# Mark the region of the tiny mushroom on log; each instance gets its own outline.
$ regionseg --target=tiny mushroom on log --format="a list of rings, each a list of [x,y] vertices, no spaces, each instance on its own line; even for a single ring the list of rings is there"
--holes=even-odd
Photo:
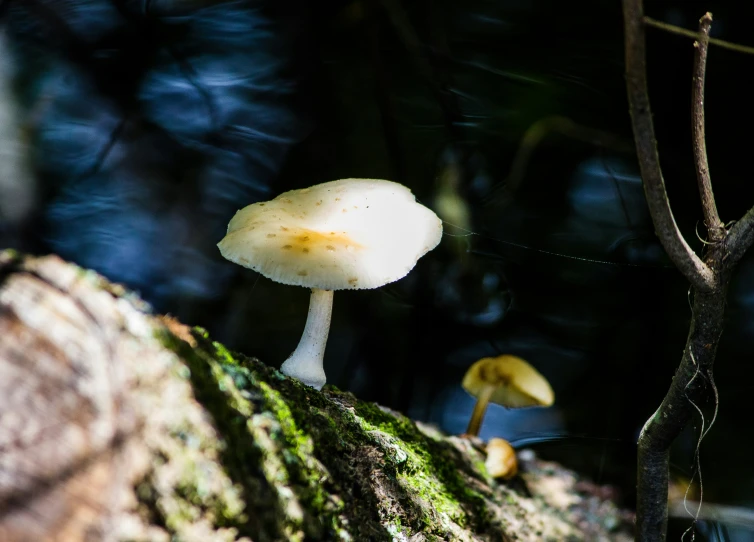
[[[554,401],[554,393],[548,381],[534,368],[523,359],[510,355],[503,355],[493,358],[483,358],[472,365],[465,374],[462,384],[463,389],[478,399],[465,434],[472,436],[477,436],[488,405],[491,401],[507,408],[516,408],[534,406],[551,406]]]
[[[271,201],[252,204],[238,211],[229,223],[227,234],[218,245],[223,256],[230,261],[254,270],[276,282],[312,288],[307,322],[299,345],[281,367],[280,371],[320,390],[326,381],[323,360],[330,325],[334,290],[351,289],[373,289],[398,280],[408,274],[422,256],[437,246],[442,236],[442,222],[430,209],[418,203],[408,187],[391,181],[367,179],[343,179],[283,193]]]
[[[489,474],[494,478],[499,478],[505,480],[512,478],[518,473],[518,465],[515,450],[507,440],[500,438],[491,438],[487,444],[486,449],[487,456],[485,462],[485,466]]]

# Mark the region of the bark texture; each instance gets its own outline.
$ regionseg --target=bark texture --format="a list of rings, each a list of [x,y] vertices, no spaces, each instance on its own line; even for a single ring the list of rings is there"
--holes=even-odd
[[[625,42],[626,84],[637,155],[646,196],[656,233],[670,258],[692,285],[694,301],[690,328],[680,365],[661,405],[645,425],[638,440],[636,540],[642,542],[665,542],[667,533],[668,511],[668,484],[670,447],[696,413],[701,413],[698,406],[711,395],[718,405],[713,368],[720,338],[723,331],[727,290],[736,264],[754,242],[754,207],[728,229],[720,220],[712,188],[705,142],[704,83],[712,15],[707,12],[701,19],[695,48],[692,84],[692,146],[702,209],[708,237],[702,259],[692,251],[676,225],[665,188],[657,147],[647,85],[645,24],[650,24],[643,11],[643,0],[623,0]]]
[[[480,442],[451,436],[333,388],[318,393],[256,360],[230,352],[197,327],[193,330],[168,317],[154,316],[139,298],[95,274],[51,257],[35,258],[0,252],[0,540],[5,542],[82,541],[271,541],[290,540],[377,541],[630,540],[630,516],[602,496],[603,492],[558,465],[539,460],[530,452],[520,453],[522,476],[507,485],[495,483],[486,472]]]

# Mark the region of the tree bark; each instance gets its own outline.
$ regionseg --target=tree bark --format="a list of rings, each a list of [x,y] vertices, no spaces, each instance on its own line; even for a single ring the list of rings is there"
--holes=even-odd
[[[486,472],[481,442],[442,434],[439,430],[330,387],[318,393],[256,360],[228,351],[199,328],[193,330],[168,317],[154,316],[138,297],[94,274],[54,257],[34,258],[0,251],[0,541],[248,541],[311,540],[374,541],[630,540],[630,516],[574,474],[555,464],[539,460],[530,452],[520,454],[522,476],[507,485],[495,482]]]
[[[637,155],[646,197],[657,236],[671,259],[692,285],[694,300],[690,328],[680,365],[660,406],[644,426],[638,440],[636,540],[640,542],[662,542],[666,541],[668,514],[668,475],[670,446],[683,430],[695,412],[703,414],[698,405],[712,393],[717,406],[717,391],[714,383],[713,368],[719,341],[723,330],[727,289],[735,266],[754,241],[754,207],[728,229],[720,220],[712,187],[706,150],[704,110],[704,84],[712,16],[709,12],[701,18],[697,37],[692,85],[692,147],[703,214],[708,236],[702,260],[691,250],[676,225],[665,188],[657,147],[647,85],[646,52],[644,25],[649,23],[643,12],[643,0],[623,0],[625,40],[626,84]],[[708,423],[702,418],[702,439],[714,419]]]

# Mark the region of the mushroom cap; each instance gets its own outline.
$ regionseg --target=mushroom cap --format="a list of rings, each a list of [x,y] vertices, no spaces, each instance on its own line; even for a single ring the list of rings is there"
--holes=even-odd
[[[482,390],[490,385],[497,386],[489,401],[510,408],[516,408],[534,406],[551,406],[554,401],[554,393],[548,381],[533,367],[522,359],[511,355],[500,355],[502,356],[484,358],[474,363],[468,370],[463,379],[462,387],[473,396],[478,397]]]
[[[229,223],[227,234],[218,245],[223,256],[230,261],[254,270],[275,281],[285,284],[328,290],[376,288],[404,277],[415,265],[419,258],[437,246],[442,236],[442,222],[430,209],[418,203],[408,187],[391,181],[366,179],[343,179],[283,193],[270,201],[250,205],[238,211]]]

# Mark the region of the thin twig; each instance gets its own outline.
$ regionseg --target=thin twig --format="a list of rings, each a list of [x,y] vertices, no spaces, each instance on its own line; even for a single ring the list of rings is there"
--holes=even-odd
[[[646,196],[656,233],[672,261],[693,285],[701,291],[709,291],[714,287],[715,277],[707,265],[694,253],[680,233],[669,204],[658,156],[657,146],[647,88],[645,38],[643,19],[643,8],[641,0],[623,0],[625,32],[625,55],[627,88],[637,155]]]
[[[705,223],[711,242],[718,242],[723,238],[725,230],[719,216],[716,205],[711,183],[706,147],[705,133],[704,88],[710,29],[713,15],[706,13],[700,20],[698,41],[694,43],[695,47],[694,64],[692,82],[692,136],[694,160]]]
[[[666,23],[644,16],[642,21],[647,25],[653,27],[675,34],[691,38],[696,40],[699,36],[698,32],[689,30]],[[742,45],[714,38],[710,38],[709,43],[716,46],[741,53],[754,55],[754,47]]]

